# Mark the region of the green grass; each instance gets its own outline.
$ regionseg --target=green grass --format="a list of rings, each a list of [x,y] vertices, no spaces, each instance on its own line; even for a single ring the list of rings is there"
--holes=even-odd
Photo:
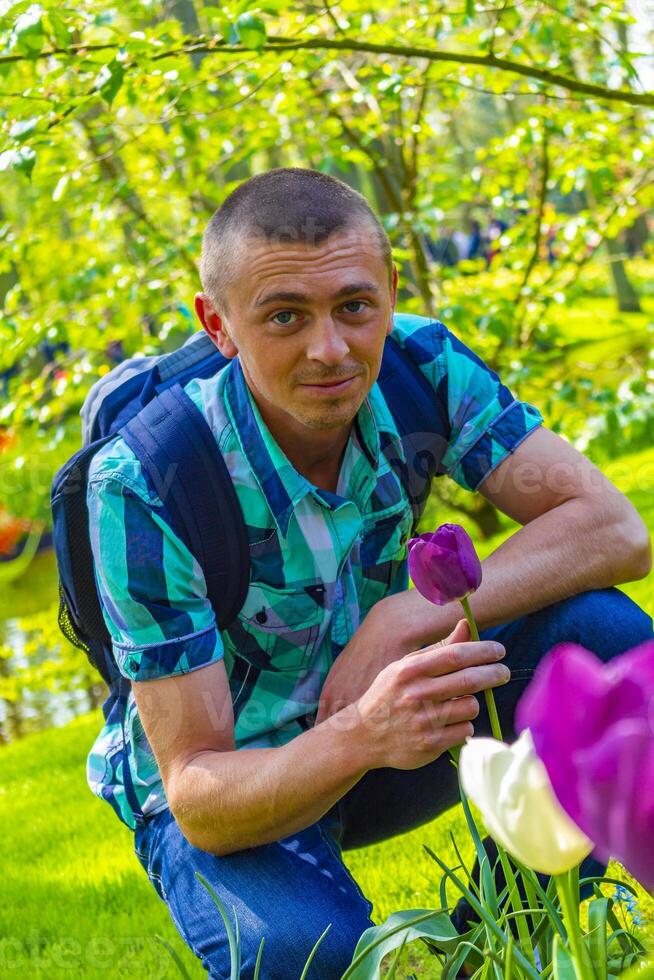
[[[654,297],[642,298],[642,313],[625,315],[616,310],[615,299],[600,297],[580,297],[573,306],[563,305],[552,308],[552,318],[561,329],[565,339],[565,349],[557,348],[550,357],[555,372],[564,375],[569,372],[578,377],[590,376],[598,387],[612,387],[641,368],[651,348],[654,334]],[[547,364],[548,358],[542,358]]]
[[[179,977],[168,953],[154,940],[157,933],[174,947],[192,977],[205,977],[205,972],[175,931],[164,904],[157,896],[132,851],[132,836],[107,806],[91,795],[85,780],[85,757],[103,721],[99,710],[77,718],[65,727],[34,734],[1,750],[0,755],[0,976],[34,980],[107,977],[108,967],[126,979]],[[442,817],[414,831],[371,847],[345,853],[346,864],[374,904],[374,920],[379,923],[398,908],[438,908],[439,871],[422,846],[426,843],[452,867],[457,863],[449,832],[454,833],[467,861],[473,854],[459,807]],[[622,458],[606,471],[630,497],[650,527],[654,529],[654,448]],[[404,951],[398,978],[411,968],[421,977],[435,977],[435,965],[420,943]],[[652,577],[623,587],[625,591],[651,613],[654,609]],[[643,894],[641,904],[650,931],[654,924],[654,904]],[[495,548],[510,529],[508,522],[503,534],[484,542],[480,550],[484,555]]]
[[[35,734],[2,749],[0,764],[0,976],[20,980],[58,980],[65,977],[91,978],[113,976],[154,979],[180,976],[171,964],[170,955],[153,937],[158,933],[172,944],[193,976],[207,976],[176,932],[163,902],[159,900],[132,851],[132,833],[117,821],[109,807],[92,796],[85,780],[86,755],[103,721],[99,710],[76,719],[63,728]]]

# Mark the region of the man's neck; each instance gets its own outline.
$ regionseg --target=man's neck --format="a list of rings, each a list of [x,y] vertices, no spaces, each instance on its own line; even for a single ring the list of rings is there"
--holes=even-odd
[[[328,490],[335,493],[345,451],[353,424],[353,419],[336,429],[324,428],[310,428],[301,424],[291,416],[276,409],[252,386],[244,372],[250,393],[256,403],[262,418],[276,442],[297,471],[317,487]]]
[[[274,439],[296,470],[316,486],[335,493],[343,459],[353,423],[352,421],[338,430],[326,429],[317,429],[300,432],[295,426],[286,424],[255,397],[261,415]]]
[[[295,469],[316,486],[335,493],[342,463],[352,426],[352,422],[343,430],[335,433],[330,430],[317,430],[307,439],[299,439],[293,434],[286,431],[279,431],[273,420],[264,419],[274,438]]]

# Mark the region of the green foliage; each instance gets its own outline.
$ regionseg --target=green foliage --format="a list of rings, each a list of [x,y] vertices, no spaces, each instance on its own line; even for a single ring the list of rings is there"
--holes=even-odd
[[[423,846],[442,873],[439,891],[444,905],[447,881],[451,881],[477,915],[479,922],[462,935],[457,932],[445,907],[438,909],[408,909],[395,912],[380,925],[368,928],[361,936],[341,980],[377,980],[382,962],[389,953],[397,951],[386,977],[395,977],[400,954],[408,944],[421,940],[440,962],[442,980],[457,976],[463,964],[476,966],[473,976],[498,980],[537,980],[542,975],[552,975],[559,980],[606,980],[629,973],[629,968],[640,963],[646,949],[634,933],[621,928],[613,908],[615,899],[602,895],[601,885],[617,884],[610,877],[593,879],[595,895],[587,905],[587,931],[582,933],[579,919],[580,887],[578,868],[551,878],[546,892],[533,871],[512,860],[499,844],[495,867],[490,869],[489,858],[463,791],[462,800],[470,837],[474,843],[481,869],[480,882],[474,880],[463,863],[457,847],[458,866],[453,869],[427,845]],[[234,922],[210,883],[197,871],[196,875],[216,904],[228,937],[232,980],[237,980],[241,972],[241,950],[238,918],[233,908]],[[330,923],[315,943],[299,979],[304,980],[316,951],[330,927]],[[184,965],[172,948],[168,948],[182,976],[189,977]],[[261,939],[254,978],[258,978],[265,938]],[[503,872],[507,885],[499,892],[497,887],[498,870]],[[620,889],[637,894],[629,885],[620,884]]]

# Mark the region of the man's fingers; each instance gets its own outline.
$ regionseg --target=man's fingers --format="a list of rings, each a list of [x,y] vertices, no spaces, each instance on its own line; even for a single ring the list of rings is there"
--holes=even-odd
[[[478,716],[480,708],[479,701],[473,696],[464,696],[462,697],[450,699],[441,705],[439,712],[439,723],[441,727],[444,727],[466,721],[472,721]]]
[[[493,665],[472,666],[448,675],[428,680],[423,683],[412,688],[412,696],[419,700],[423,699],[438,702],[443,702],[453,698],[462,698],[479,693],[485,690],[501,686],[510,681],[511,673],[506,666],[500,663]]]
[[[441,744],[443,751],[447,751],[448,749],[465,742],[466,738],[474,736],[474,727],[469,721],[457,724],[449,725],[443,729],[443,736]]]
[[[456,642],[444,647],[432,646],[423,648],[403,658],[401,662],[401,675],[408,680],[416,679],[423,676],[439,677],[471,666],[494,663],[503,658],[506,652],[503,645],[494,641],[483,641]]]

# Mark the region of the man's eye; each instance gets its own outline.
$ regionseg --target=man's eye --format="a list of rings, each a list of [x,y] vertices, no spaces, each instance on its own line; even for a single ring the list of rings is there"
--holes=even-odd
[[[362,312],[366,305],[363,301],[351,301],[345,304],[345,308],[355,306],[361,307],[361,309],[352,310],[351,308],[346,311],[352,313],[357,313]]]
[[[273,315],[272,320],[280,325],[291,325],[293,321],[287,318],[293,317],[298,315],[291,311],[281,311],[278,313]],[[278,321],[275,319],[278,317],[285,318],[284,320]]]

